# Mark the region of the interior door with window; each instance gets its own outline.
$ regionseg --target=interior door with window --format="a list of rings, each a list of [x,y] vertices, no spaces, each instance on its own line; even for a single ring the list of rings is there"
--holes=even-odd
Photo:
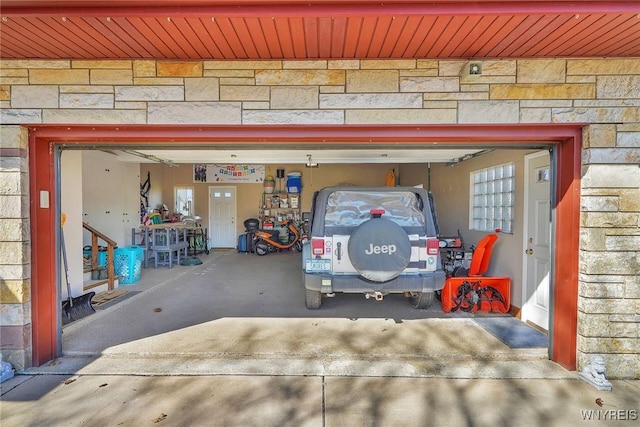
[[[525,156],[525,203],[524,210],[525,214],[523,280],[523,290],[524,300],[522,308],[522,320],[532,323],[545,330],[549,329],[549,292],[550,242],[551,238],[550,197],[550,160],[549,153],[545,151]]]
[[[210,247],[215,248],[234,248],[236,245],[237,234],[235,221],[236,213],[236,187],[215,187],[209,187],[209,231]]]

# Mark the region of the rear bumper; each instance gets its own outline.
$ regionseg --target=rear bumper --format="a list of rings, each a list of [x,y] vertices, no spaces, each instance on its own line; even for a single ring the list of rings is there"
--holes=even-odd
[[[357,275],[333,275],[317,273],[309,273],[303,272],[303,281],[306,289],[328,293],[340,292],[345,293],[381,292],[386,293],[421,292],[430,292],[440,290],[444,288],[446,276],[443,270],[418,275],[402,275],[386,282],[371,282]]]

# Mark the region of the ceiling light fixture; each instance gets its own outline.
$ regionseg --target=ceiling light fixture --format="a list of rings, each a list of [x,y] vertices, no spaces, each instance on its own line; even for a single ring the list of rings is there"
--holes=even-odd
[[[304,165],[309,168],[313,168],[318,167],[318,163],[314,162],[313,163],[312,157],[311,155],[307,155],[307,163]]]

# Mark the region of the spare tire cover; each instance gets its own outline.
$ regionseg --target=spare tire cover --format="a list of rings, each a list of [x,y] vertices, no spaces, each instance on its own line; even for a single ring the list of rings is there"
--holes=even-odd
[[[375,218],[361,224],[351,235],[348,244],[348,250],[350,261],[358,273],[366,279],[377,282],[382,282],[390,280],[402,273],[409,263],[411,256],[411,242],[403,228],[394,222],[383,218]]]

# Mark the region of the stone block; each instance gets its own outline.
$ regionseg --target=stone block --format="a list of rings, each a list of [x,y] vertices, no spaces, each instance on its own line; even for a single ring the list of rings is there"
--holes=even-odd
[[[589,252],[581,251],[580,258],[580,271],[586,274],[593,274],[633,275],[640,271],[640,252]]]
[[[156,60],[133,60],[133,77],[156,77]]]
[[[184,78],[180,77],[134,77],[134,81],[133,84],[137,86],[169,86],[182,87],[184,84]]]
[[[588,353],[593,353],[606,354],[610,353],[627,354],[637,354],[639,341],[637,338],[612,338],[599,337],[595,338],[587,337],[583,337],[581,350]]]
[[[128,102],[130,101],[126,101],[122,102],[115,102],[114,104],[114,108],[116,109],[133,110],[143,110],[146,112],[147,107],[147,103],[143,101],[136,101]]]
[[[26,173],[10,172],[4,172],[0,174],[0,195],[8,195],[12,196],[23,195],[28,195],[28,176]]]
[[[403,59],[399,60],[393,59],[383,59],[379,60],[360,60],[360,68],[364,70],[368,69],[371,70],[393,70],[408,69],[412,69],[416,68],[416,60],[412,59]]]
[[[21,304],[30,301],[31,295],[30,291],[31,289],[31,283],[29,279],[21,280],[4,280],[0,280],[0,303],[3,304],[7,303],[12,304]]]
[[[379,109],[391,109],[396,108],[400,109],[413,108],[422,108],[423,101],[421,94],[415,93],[400,94],[396,93],[368,94],[356,94],[351,93],[347,94],[326,94],[320,95],[320,108],[347,109],[364,109],[368,108]]]
[[[0,85],[0,101],[9,101],[11,98],[11,86],[9,85]]]
[[[90,71],[90,81],[92,85],[129,85],[133,84],[133,72],[131,69],[121,70],[94,69]]]
[[[328,68],[326,60],[314,60],[296,61],[292,61],[282,60],[282,69],[326,69]]]
[[[319,106],[319,88],[316,86],[275,86],[271,88],[270,99],[270,107],[275,110],[302,109],[317,109]]]
[[[269,101],[270,97],[270,88],[266,86],[232,86],[220,85],[220,101]]]
[[[606,379],[635,379],[640,378],[640,366],[636,354],[618,354],[586,353],[578,350],[577,357],[577,370],[580,371],[591,362],[591,357],[595,355],[603,355],[605,359],[606,371]]]
[[[612,124],[593,124],[585,128],[585,132],[583,134],[583,147],[587,148],[594,147],[606,147],[610,148],[616,146],[616,126]]]
[[[490,86],[489,84],[461,84],[460,87],[460,91],[465,92],[485,92],[488,94]]]
[[[613,165],[609,164],[591,164],[584,167],[582,182],[582,188],[636,188],[640,187],[640,169],[638,165],[624,164]],[[586,155],[595,149],[585,150]]]
[[[332,110],[288,110],[268,111],[255,110],[251,111],[242,111],[242,123],[245,124],[344,124],[344,112]]]
[[[248,86],[255,87],[256,83],[255,79],[253,78],[228,77],[220,78],[220,86]]]
[[[438,93],[431,93],[427,92],[423,94],[424,100],[431,100],[444,101],[448,100],[463,101],[468,101],[473,100],[482,101],[488,99],[488,93],[484,92],[463,92],[457,93],[453,92],[445,93],[442,92]]]
[[[31,271],[31,267],[28,263],[28,260],[24,260],[23,263],[15,264],[6,264],[0,263],[0,276],[5,280],[22,280],[30,278]]]
[[[605,249],[611,251],[637,251],[640,247],[640,235],[631,236],[617,235],[609,236],[605,237]]]
[[[593,164],[597,163],[616,164],[631,164],[636,165],[640,163],[640,150],[633,148],[615,148],[611,149],[597,148],[593,148],[583,152],[583,163],[589,163]]]
[[[89,73],[89,69],[35,69],[31,68],[29,71],[29,82],[33,85],[45,85],[50,84],[54,85],[67,84],[75,85],[76,84],[90,84]]]
[[[19,124],[42,123],[43,119],[42,114],[42,110],[38,109],[0,109],[0,123],[7,125],[8,124]]]
[[[421,69],[403,70],[399,70],[399,77],[438,77],[438,72],[437,68],[435,69]]]
[[[551,108],[520,108],[520,123],[549,123],[551,120]]]
[[[1,335],[0,339],[2,352],[4,361],[4,352],[7,350],[14,350],[27,348],[31,341],[30,335],[25,333],[25,328],[23,325],[15,326],[7,326],[3,325],[1,331]]]
[[[397,70],[346,70],[346,92],[351,93],[365,93],[388,92],[399,92],[399,74]],[[338,82],[336,84],[342,84]]]
[[[11,93],[11,108],[58,108],[58,99],[59,93],[58,86],[52,85],[36,85],[32,86],[15,86]]]
[[[627,227],[634,228],[638,227],[640,217],[640,213],[630,212],[583,212],[581,216],[581,225],[585,227],[623,228]]]
[[[26,368],[32,367],[32,359],[31,357],[32,351],[30,346],[24,349],[18,349],[14,350],[10,349],[2,349],[3,360],[10,363],[16,370],[20,371]],[[25,328],[28,328],[29,332],[29,337],[31,334],[31,326],[26,324]]]
[[[13,264],[22,264],[30,262],[30,245],[26,242],[4,242],[0,247],[0,264],[12,265]]]
[[[335,85],[337,86],[320,86],[319,88],[319,92],[322,93],[345,93],[346,88],[343,86]]]
[[[14,125],[4,124],[4,119],[0,125],[0,136],[2,139],[2,148],[16,148],[26,150],[29,144],[29,134],[26,128],[18,125]]]
[[[0,241],[9,241],[18,242],[27,241],[29,238],[29,233],[28,224],[27,220],[20,218],[3,218],[0,222]]]
[[[115,101],[184,101],[184,86],[117,86],[115,89]]]
[[[557,108],[552,111],[552,118],[553,122],[562,123],[616,123],[640,121],[640,109],[637,107],[621,107],[617,108],[613,107],[591,108],[579,107],[581,108]]]
[[[242,103],[242,109],[245,110],[269,110],[270,108],[270,103],[267,101],[262,101],[258,102],[254,101],[245,101],[243,102]]]
[[[60,94],[60,108],[79,109],[110,109],[114,108],[114,94]]]
[[[117,70],[122,69],[131,70],[132,66],[132,60],[71,60],[71,68],[85,68],[94,69]]]
[[[0,173],[19,173],[28,171],[28,161],[26,152],[22,152],[25,157],[19,157],[17,156],[4,154],[0,159]],[[14,154],[18,155],[17,153]]]
[[[518,101],[460,101],[458,109],[458,123],[518,123],[519,119],[519,105]]]
[[[23,217],[23,212],[29,212],[29,201],[27,195],[0,195],[0,218],[7,219],[13,218],[15,219],[19,219]]]
[[[640,212],[640,187],[632,189],[624,189],[620,190],[620,211],[627,212]]]
[[[185,101],[216,101],[220,100],[219,79],[214,77],[205,77],[201,78],[185,78]]]
[[[244,69],[253,70],[277,70],[282,69],[282,61],[277,60],[271,61],[251,61],[239,60],[235,61],[217,60],[215,61],[205,61],[203,62],[205,70],[218,69],[235,69],[240,70]]]
[[[158,77],[203,77],[203,63],[200,61],[156,61],[156,72]]]
[[[640,132],[618,132],[615,140],[618,147],[640,148]]]
[[[46,123],[55,123],[94,124],[146,124],[147,118],[146,111],[138,110],[112,110],[90,109],[82,110],[81,112],[77,109],[52,109],[43,111],[43,121]]]
[[[257,85],[275,85],[292,86],[299,85],[303,86],[316,85],[345,85],[345,71],[341,70],[269,70],[259,69],[255,71],[255,81]]]
[[[8,304],[4,303],[0,305],[0,325],[5,326],[23,326],[31,323],[31,303],[26,303]]]
[[[605,197],[599,196],[582,196],[580,201],[581,201],[581,211],[598,212],[604,212],[602,211],[614,212],[619,210],[619,198],[614,196]]]
[[[490,87],[490,99],[590,99],[595,98],[595,89],[594,85],[588,84],[517,84],[511,85],[497,84]]]
[[[534,60],[517,60],[517,83],[565,83],[566,75],[566,61],[563,59],[538,59]]]
[[[362,110],[358,109],[356,110],[348,110],[345,112],[346,116],[346,124],[431,124],[456,123],[457,113],[455,109],[374,109]]]
[[[605,251],[605,238],[606,228],[580,228],[580,246],[581,250],[590,251]]]
[[[450,61],[440,61],[438,64],[438,76],[445,76],[458,77],[465,74],[468,74],[469,62],[465,60],[454,60]],[[418,68],[426,68],[422,66]],[[433,68],[431,67],[425,67],[428,68]]]
[[[460,83],[458,77],[400,77],[400,92],[460,92]]]
[[[148,106],[148,120],[150,124],[241,124],[241,104],[237,102],[150,102]]]
[[[538,99],[532,100],[526,99],[528,100],[521,100],[520,103],[521,107],[532,108],[548,108],[569,107],[573,105],[573,101],[567,100],[562,100],[552,99],[548,100],[544,99]]]
[[[625,290],[625,285],[621,282],[614,283],[592,282],[579,282],[579,295],[588,298],[624,298]]]
[[[0,68],[0,77],[28,77],[28,69],[14,69]],[[0,65],[4,65],[4,62]]]
[[[428,59],[417,59],[416,62],[416,68],[419,69],[439,69],[440,64],[438,60]],[[445,61],[443,61],[444,65]]]
[[[203,77],[208,77],[231,78],[235,78],[254,79],[254,70],[237,70],[215,69],[213,70],[204,70]],[[251,84],[256,83],[253,79]]]
[[[597,98],[616,98],[621,99],[640,98],[640,75],[626,75],[622,76],[618,75],[615,76],[609,75],[598,76],[597,83]]]
[[[3,69],[30,69],[66,69],[70,68],[70,60],[48,60],[16,59],[3,59],[1,64]]]
[[[96,94],[114,94],[114,87],[110,85],[61,85],[59,87],[60,93],[80,93],[87,94],[85,93]]]
[[[337,69],[341,70],[352,69],[360,69],[360,60],[329,60],[327,64],[327,69]]]
[[[635,58],[623,58],[619,59],[611,58],[601,59],[571,59],[567,60],[567,75],[640,75],[640,61]]]
[[[578,322],[578,333],[584,337],[622,338],[638,338],[638,325],[627,322],[612,322],[609,315],[603,314],[598,315],[590,315],[582,317],[580,322]]]
[[[640,275],[636,274],[636,275],[625,276],[624,282],[625,284],[625,298],[640,299]],[[640,317],[640,313],[636,313],[636,317]],[[638,319],[639,324],[640,323],[640,319]]]

